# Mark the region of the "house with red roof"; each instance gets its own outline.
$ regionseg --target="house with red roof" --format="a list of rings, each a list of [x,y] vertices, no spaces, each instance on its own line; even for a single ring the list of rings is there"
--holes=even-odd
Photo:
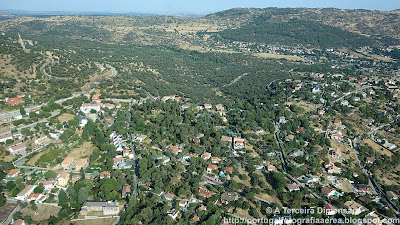
[[[206,152],[200,156],[202,157],[202,158],[207,161],[207,160],[211,158],[211,153]]]
[[[233,167],[226,167],[224,171],[226,172],[233,173]]]
[[[7,177],[14,177],[18,176],[19,172],[20,172],[19,169],[11,169],[9,173],[8,172]]]
[[[211,157],[211,162],[215,164],[218,164],[220,162],[220,158],[218,157]]]
[[[207,172],[210,173],[218,168],[217,165],[211,164],[207,167]]]
[[[215,193],[204,188],[200,187],[199,190],[199,195],[203,197],[208,198],[212,197]]]
[[[169,149],[175,154],[177,154],[183,151],[181,149],[174,146],[171,146]]]
[[[21,98],[23,97],[15,97],[13,98],[6,98],[6,104],[11,106],[15,106],[21,104],[25,103],[23,102],[25,101]]]
[[[99,176],[100,178],[101,179],[110,178],[111,176],[110,172],[106,171],[102,171]]]

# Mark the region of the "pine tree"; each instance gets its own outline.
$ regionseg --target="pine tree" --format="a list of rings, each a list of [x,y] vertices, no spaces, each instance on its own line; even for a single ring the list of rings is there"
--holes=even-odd
[[[24,110],[23,106],[20,106],[20,113],[23,117],[24,116],[26,115],[26,111]]]

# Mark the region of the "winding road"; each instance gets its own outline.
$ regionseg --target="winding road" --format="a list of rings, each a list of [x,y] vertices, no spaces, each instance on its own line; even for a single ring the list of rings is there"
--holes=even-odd
[[[48,60],[48,62],[40,68],[40,70],[43,76],[50,78],[52,77],[52,76],[45,73],[45,71],[46,67],[54,62],[54,61],[51,57],[45,56]]]

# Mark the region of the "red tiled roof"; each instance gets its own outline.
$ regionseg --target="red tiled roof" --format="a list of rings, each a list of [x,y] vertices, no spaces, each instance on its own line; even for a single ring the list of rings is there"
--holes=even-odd
[[[213,170],[217,169],[217,165],[211,164],[206,168]]]
[[[225,170],[227,172],[233,173],[233,167],[226,167]]]
[[[19,171],[19,169],[11,169],[9,173],[8,172],[8,176],[12,176],[18,173]]]

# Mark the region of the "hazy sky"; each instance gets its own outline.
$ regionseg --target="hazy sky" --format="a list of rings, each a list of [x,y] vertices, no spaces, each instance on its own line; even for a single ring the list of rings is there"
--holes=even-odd
[[[366,9],[391,10],[400,8],[400,0],[143,0],[139,1],[135,0],[0,0],[0,10],[9,9],[39,11],[89,11],[112,12],[176,12],[209,13],[237,7],[256,7],[260,8],[271,7],[309,7],[307,8],[331,7],[349,9]]]

